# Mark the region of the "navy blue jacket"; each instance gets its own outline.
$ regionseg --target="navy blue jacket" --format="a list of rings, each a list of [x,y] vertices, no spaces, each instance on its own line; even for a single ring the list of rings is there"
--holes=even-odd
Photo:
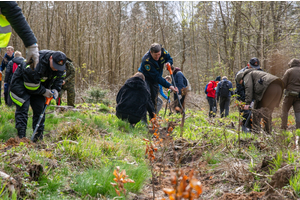
[[[168,82],[162,77],[164,64],[168,62],[172,65],[173,64],[173,60],[168,52],[162,48],[161,55],[161,56],[158,61],[155,61],[152,57],[150,53],[150,50],[143,56],[141,65],[140,66],[138,70],[139,72],[143,73],[146,79],[146,81],[149,81],[150,83],[157,84],[157,83],[161,85],[166,88],[168,88],[172,85]]]
[[[227,81],[229,86],[229,92],[228,96],[229,98],[234,94],[233,89],[232,82],[226,79],[221,79],[223,80],[218,83],[216,93],[218,101],[220,97],[220,87],[224,81]]]
[[[187,85],[187,81],[185,77],[179,68],[175,68],[173,76],[174,76],[175,83],[177,88],[178,88],[179,92],[180,96],[181,94],[181,89],[186,87]]]
[[[0,67],[0,71],[4,71],[7,65],[14,57],[14,52],[12,56],[13,57],[9,57],[6,52],[5,54]]]
[[[0,6],[1,12],[6,18],[12,27],[22,40],[25,46],[26,47],[30,46],[38,42],[26,20],[23,14],[21,9],[15,1],[0,1]]]
[[[13,76],[13,64],[16,63],[18,65],[24,62],[24,58],[22,57],[16,57],[10,61],[7,66],[5,73],[5,77],[4,82],[10,84],[12,76]]]

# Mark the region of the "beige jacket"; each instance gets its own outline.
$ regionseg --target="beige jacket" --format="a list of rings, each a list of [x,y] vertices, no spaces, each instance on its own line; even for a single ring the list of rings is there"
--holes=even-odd
[[[300,92],[300,63],[298,59],[292,59],[289,64],[290,68],[291,69],[286,70],[285,74],[283,76],[282,80],[284,84],[284,88],[288,91],[291,91]]]
[[[246,104],[250,105],[253,99],[257,102],[261,101],[262,98],[265,92],[268,87],[273,81],[278,80],[282,85],[283,86],[281,79],[273,75],[263,71],[261,71],[254,69],[248,69],[244,71],[244,75],[243,77],[245,89],[245,100]]]

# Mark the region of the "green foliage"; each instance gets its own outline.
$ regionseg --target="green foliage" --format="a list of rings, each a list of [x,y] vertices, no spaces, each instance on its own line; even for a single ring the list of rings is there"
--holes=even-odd
[[[257,182],[255,182],[253,186],[253,191],[258,192],[262,191],[261,190],[260,184]]]
[[[129,183],[125,184],[125,188],[127,191],[136,193],[140,191],[142,187],[144,182],[150,175],[146,165],[142,165],[136,166],[124,163],[110,163],[107,165],[102,167],[98,170],[90,169],[83,173],[77,176],[74,181],[75,183],[71,185],[72,188],[83,196],[88,194],[94,197],[96,197],[98,193],[104,195],[108,197],[113,197],[117,196],[116,192],[110,183],[113,182],[114,177],[113,172],[116,166],[120,166],[121,170],[125,169],[126,173],[129,177],[135,181],[135,183]]]
[[[274,174],[279,168],[280,170],[281,165],[283,162],[283,154],[281,150],[279,153],[277,153],[276,157],[272,162],[273,169],[271,171],[270,169],[270,174]]]
[[[90,88],[87,92],[88,94],[88,96],[86,97],[86,101],[89,103],[105,103],[103,102],[107,103],[109,101],[105,100],[104,102],[104,98],[106,94],[109,91],[103,90],[102,89],[95,87]]]
[[[298,171],[295,176],[292,177],[289,181],[290,186],[292,187],[295,193],[299,198],[300,196],[300,171]]]

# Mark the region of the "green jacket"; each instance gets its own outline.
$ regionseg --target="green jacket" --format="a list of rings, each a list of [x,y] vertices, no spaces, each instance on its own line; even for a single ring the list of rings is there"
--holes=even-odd
[[[266,90],[271,83],[276,80],[280,81],[283,88],[283,84],[280,78],[266,72],[257,70],[255,69],[248,69],[244,71],[243,80],[244,80],[245,92],[245,101],[247,105],[250,105],[253,99],[257,102],[261,101],[262,98]]]
[[[74,85],[75,83],[75,68],[73,64],[68,59],[66,62],[66,76],[64,80],[65,82],[65,86]]]

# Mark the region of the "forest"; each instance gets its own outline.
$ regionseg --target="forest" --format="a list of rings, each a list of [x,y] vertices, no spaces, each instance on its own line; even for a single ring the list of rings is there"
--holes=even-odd
[[[225,1],[212,2],[154,1],[140,2],[112,1],[106,2],[94,1],[84,2],[78,1],[74,2],[52,1],[20,1],[18,3],[38,40],[39,49],[59,50],[65,53],[73,62],[76,68],[76,87],[80,89],[99,84],[117,88],[128,78],[136,72],[140,65],[142,56],[148,51],[151,44],[155,42],[162,44],[173,58],[175,66],[181,68],[193,86],[193,92],[198,93],[204,89],[206,82],[219,75],[226,75],[232,81],[237,71],[246,65],[250,58],[256,57],[260,60],[262,68],[278,76],[282,76],[289,60],[293,57],[297,58],[299,51],[299,2],[285,1],[257,1],[253,2]],[[13,34],[10,44],[17,50],[26,51],[18,35]]]

